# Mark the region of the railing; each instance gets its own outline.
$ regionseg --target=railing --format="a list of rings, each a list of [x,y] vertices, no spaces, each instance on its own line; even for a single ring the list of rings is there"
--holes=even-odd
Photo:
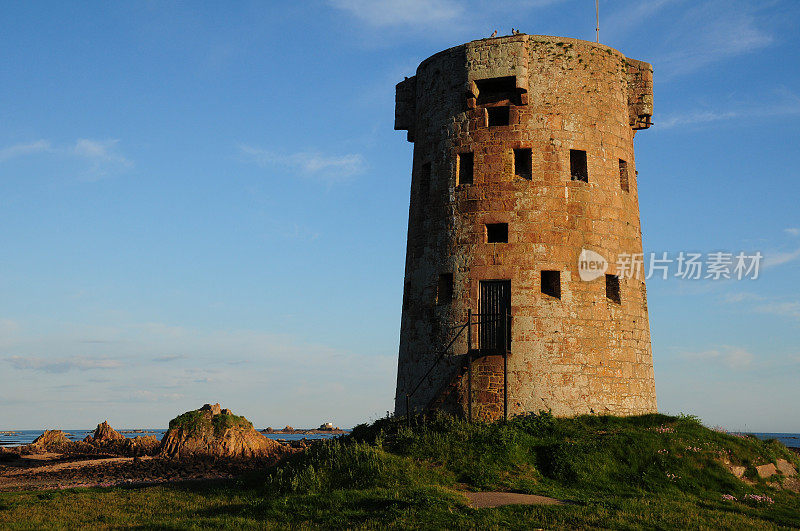
[[[468,419],[472,421],[472,390],[472,361],[477,356],[501,353],[503,358],[504,387],[503,391],[504,409],[504,419],[508,417],[507,355],[510,346],[509,341],[511,322],[511,316],[506,311],[502,315],[497,313],[485,314],[480,313],[474,314],[469,308],[466,323],[449,327],[452,330],[457,330],[456,334],[439,354],[434,362],[410,392],[405,395],[406,416],[410,425],[411,417],[410,399],[419,389],[442,360],[447,356],[448,352],[464,331],[467,330],[467,351],[466,356],[468,380]],[[479,327],[479,350],[472,350],[472,325],[478,325],[498,321],[502,324],[489,334]],[[446,380],[434,396],[432,403],[450,382]],[[483,345],[487,338],[492,345]],[[503,340],[497,342],[497,335]],[[455,370],[462,370],[463,365]],[[428,409],[430,404],[422,410]],[[473,317],[477,318],[473,323]]]

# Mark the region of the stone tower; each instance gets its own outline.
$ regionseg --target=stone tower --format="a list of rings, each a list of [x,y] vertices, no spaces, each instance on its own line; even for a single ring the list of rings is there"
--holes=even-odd
[[[649,127],[652,113],[652,66],[603,45],[575,39],[527,35],[516,35],[475,41],[437,53],[420,64],[415,75],[397,85],[395,129],[407,131],[414,150],[395,413],[438,408],[487,419],[547,409],[562,417],[587,413],[629,415],[657,411],[644,279],[618,274],[617,261],[622,254],[642,253],[642,244],[633,143],[635,131]],[[585,249],[607,260],[608,270],[599,269],[593,280],[581,280],[578,260]]]

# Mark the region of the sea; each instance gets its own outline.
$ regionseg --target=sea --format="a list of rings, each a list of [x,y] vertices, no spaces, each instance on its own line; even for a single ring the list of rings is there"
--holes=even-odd
[[[10,447],[28,444],[32,442],[38,437],[43,434],[43,430],[0,430],[0,446]],[[328,439],[340,436],[339,434],[318,433],[310,434],[286,434],[262,433],[265,437],[276,440],[283,440],[288,441],[306,439]],[[161,441],[167,429],[126,429],[116,431],[129,438],[133,438],[139,436],[154,436]],[[63,430],[68,438],[73,441],[83,440],[86,436],[94,433],[94,429],[79,429],[75,430]]]
[[[9,430],[0,432],[0,446],[8,447],[29,444],[42,434],[44,430]],[[800,433],[751,433],[762,440],[776,439],[787,447],[800,448]],[[326,439],[335,438],[341,435],[324,433],[306,434],[286,434],[264,433],[262,434],[270,439],[287,441],[305,439]],[[129,438],[149,435],[154,436],[160,440],[166,432],[166,429],[129,429],[117,431]],[[87,435],[91,435],[95,431],[90,429],[79,429],[77,430],[64,430],[69,439],[75,441],[84,439]]]

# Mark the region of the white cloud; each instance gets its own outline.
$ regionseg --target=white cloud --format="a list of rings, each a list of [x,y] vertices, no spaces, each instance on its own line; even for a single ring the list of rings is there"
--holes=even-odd
[[[784,317],[790,317],[796,319],[800,319],[800,303],[796,302],[777,302],[777,301],[761,305],[754,308],[754,311],[758,313],[772,314]]]
[[[370,26],[379,27],[414,25],[432,26],[457,19],[462,14],[462,6],[451,0],[330,0],[330,4],[334,7],[347,12],[354,17]]]
[[[90,175],[95,178],[104,176],[114,171],[130,168],[132,166],[132,162],[118,152],[117,145],[120,140],[102,140],[78,139],[72,149],[72,151],[75,155],[91,162]]]
[[[92,358],[80,356],[75,356],[64,358],[52,358],[32,356],[21,356],[17,355],[5,358],[5,361],[13,366],[16,370],[27,370],[51,373],[64,373],[73,370],[83,371],[97,369],[114,369],[122,366],[121,361],[105,358]]]
[[[788,234],[792,236],[800,236],[800,228],[787,228],[783,230]]]
[[[800,256],[800,249],[789,252],[766,254],[763,260],[762,266],[765,268],[781,265],[797,260]]]
[[[100,326],[65,323],[58,328],[45,330],[26,324],[12,345],[0,351],[0,388],[5,394],[25,393],[33,397],[25,408],[13,411],[3,422],[11,427],[50,425],[71,426],[93,425],[105,417],[128,426],[163,426],[178,414],[206,403],[219,402],[262,426],[284,424],[316,426],[327,419],[346,427],[382,414],[392,407],[396,374],[396,356],[394,352],[362,353],[343,350],[284,334],[242,329],[200,329],[155,322]],[[142,409],[130,405],[133,400],[152,402],[154,407]],[[26,356],[2,356],[25,351]],[[63,384],[79,384],[73,388],[64,388]]]
[[[151,360],[155,362],[162,363],[181,360],[188,359],[188,356],[180,354],[175,355],[169,355],[157,356]]]
[[[747,302],[760,301],[765,299],[765,297],[756,294],[748,293],[733,293],[731,294],[727,294],[722,300],[726,303],[733,304],[743,302]]]
[[[737,369],[749,366],[754,359],[754,355],[743,348],[726,345],[718,346],[720,347],[702,351],[688,352],[686,351],[682,353],[683,357],[694,360],[718,362],[732,369]]]
[[[134,163],[119,152],[118,146],[119,140],[115,139],[107,140],[97,140],[81,138],[70,145],[55,146],[49,141],[43,139],[28,143],[16,144],[0,149],[0,162],[22,157],[40,154],[80,159],[90,164],[84,176],[90,180],[94,180],[132,167]]]
[[[42,140],[32,142],[13,145],[0,149],[0,162],[18,157],[41,153],[52,152],[52,147],[49,141]]]
[[[768,99],[771,103],[764,105],[760,104],[754,105],[748,102],[732,102],[727,110],[717,109],[699,109],[667,115],[656,124],[660,130],[676,127],[732,120],[760,119],[774,117],[800,116],[800,96],[785,87],[780,87],[771,93]],[[800,229],[796,229],[800,235]]]
[[[633,5],[627,4],[606,16],[604,6],[601,6],[601,36],[605,34],[614,35],[618,33],[628,32],[633,29],[638,30],[646,20],[654,15],[668,5],[675,2],[675,0],[649,0],[645,2],[637,2]]]
[[[663,56],[654,60],[659,66],[658,70],[664,78],[687,74],[716,62],[764,48],[773,42],[773,37],[760,28],[756,16],[756,10],[758,6],[745,3],[718,0],[698,3],[684,11],[684,16],[676,19],[674,30],[665,42],[669,49]]]
[[[243,144],[239,146],[239,151],[245,160],[251,161],[262,167],[284,167],[303,175],[317,178],[330,183],[346,180],[365,171],[366,164],[361,154],[327,155],[316,152],[301,152],[290,154],[283,154]]]

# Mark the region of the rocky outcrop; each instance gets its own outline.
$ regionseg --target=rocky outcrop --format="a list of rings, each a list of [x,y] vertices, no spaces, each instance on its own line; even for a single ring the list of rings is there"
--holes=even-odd
[[[244,458],[277,456],[288,451],[286,447],[258,433],[246,418],[234,415],[228,410],[222,410],[219,404],[212,405],[206,404],[200,409],[184,413],[170,422],[169,430],[162,439],[159,452],[161,456],[176,457],[192,457],[203,456]]]
[[[156,437],[152,436],[138,436],[134,438],[128,438],[115,430],[110,425],[105,421],[99,424],[93,434],[83,439],[82,444],[89,446],[80,446],[81,443],[72,443],[76,445],[74,450],[89,453],[98,452],[137,457],[147,455],[154,455],[158,450],[160,443]]]
[[[28,447],[32,451],[36,452],[53,451],[60,451],[73,444],[66,436],[64,432],[60,430],[46,430],[43,434],[34,440]]]
[[[108,424],[108,420],[98,425],[93,435],[93,443],[103,443],[126,440],[126,437],[115,430]]]

